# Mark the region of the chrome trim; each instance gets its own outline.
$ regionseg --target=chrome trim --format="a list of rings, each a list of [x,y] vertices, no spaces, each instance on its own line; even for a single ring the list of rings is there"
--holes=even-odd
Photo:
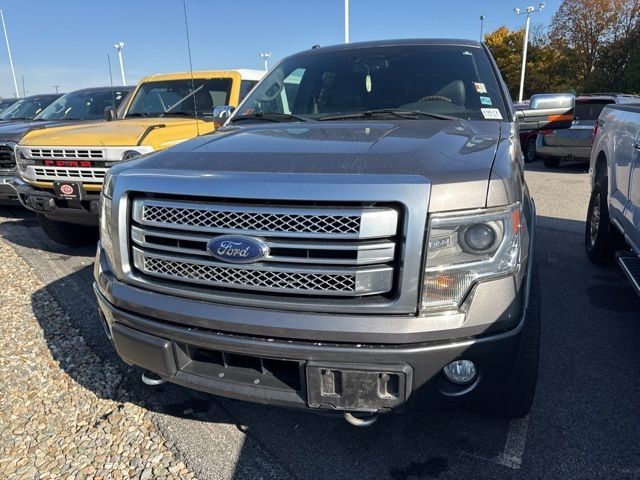
[[[377,240],[370,242],[349,242],[305,241],[290,241],[278,239],[260,238],[271,249],[317,250],[322,251],[351,251],[356,252],[356,258],[313,258],[276,255],[268,254],[261,261],[274,262],[343,265],[367,265],[392,262],[394,258],[395,252],[395,242],[383,240]],[[131,226],[131,239],[139,246],[153,249],[178,253],[207,256],[206,245],[213,238],[210,234],[175,231],[170,231],[163,229],[135,226]],[[201,249],[174,246],[155,243],[147,240],[145,236],[154,236],[193,242],[202,242],[205,248]]]
[[[132,219],[142,225],[210,233],[271,236],[276,237],[293,237],[343,239],[383,238],[396,235],[398,221],[398,211],[388,207],[337,208],[309,207],[280,207],[267,205],[213,204],[168,200],[134,199]],[[207,215],[221,214],[231,216],[230,220],[222,219],[225,223],[241,225],[240,215],[250,216],[247,223],[260,223],[263,216],[273,216],[277,223],[289,223],[281,217],[292,217],[290,231],[281,229],[268,228],[275,223],[270,220],[264,220],[265,228],[238,228],[195,225],[182,222],[170,222],[149,220],[145,218],[145,210],[146,206],[170,209],[174,209],[179,212],[189,211]],[[335,228],[330,225],[318,225],[323,218],[328,218],[327,223],[334,222],[338,224]],[[326,231],[311,231],[305,225],[313,221],[317,229]],[[303,221],[308,217],[307,223]]]
[[[345,296],[351,297],[386,293],[391,290],[393,281],[393,268],[386,266],[363,268],[300,267],[285,264],[276,266],[261,264],[231,264],[186,256],[155,254],[132,247],[133,265],[145,275],[172,280],[217,287],[268,292],[296,294],[302,295]],[[151,269],[148,265],[149,259],[174,264],[169,267],[174,268],[177,273],[167,273]],[[232,280],[236,277],[246,283],[215,280],[226,276]],[[178,268],[194,272],[193,276],[179,275]],[[269,283],[278,286],[264,286]],[[273,282],[275,276],[278,283]]]
[[[99,160],[105,158],[105,152],[103,148],[89,147],[27,147],[23,149],[23,153],[28,152],[27,158],[34,159],[48,159],[55,158],[64,159]]]

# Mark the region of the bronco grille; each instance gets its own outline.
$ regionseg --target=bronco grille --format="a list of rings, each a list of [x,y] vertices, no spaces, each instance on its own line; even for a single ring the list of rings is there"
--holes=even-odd
[[[36,180],[41,181],[70,180],[76,180],[88,183],[102,183],[108,168],[82,168],[60,167],[49,167],[35,166],[33,167],[35,174]]]
[[[13,148],[9,146],[5,145],[0,145],[0,170],[7,171],[11,171],[15,169],[16,165]]]
[[[99,149],[85,149],[63,148],[29,148],[29,154],[30,158],[39,159],[49,158],[68,159],[104,159],[104,151]]]
[[[208,287],[290,295],[354,297],[389,293],[392,289],[395,267],[398,212],[394,207],[356,207],[278,206],[266,204],[240,204],[191,202],[176,200],[134,198],[130,231],[133,265],[140,275],[147,277]],[[269,253],[257,263],[243,264],[229,263],[216,259],[208,253],[207,245],[210,240],[225,234],[234,234],[258,238],[269,247]]]

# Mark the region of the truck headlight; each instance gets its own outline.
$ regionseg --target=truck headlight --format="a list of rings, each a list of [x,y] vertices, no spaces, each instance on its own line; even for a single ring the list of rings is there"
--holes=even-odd
[[[108,173],[107,174],[101,195],[100,204],[100,217],[99,221],[100,229],[100,242],[111,267],[114,263],[113,258],[112,224],[112,202],[114,186],[114,177]]]
[[[520,203],[509,206],[491,209],[431,215],[429,224],[421,309],[428,310],[459,307],[475,282],[481,279],[500,276],[514,272],[519,264],[521,237],[520,224],[521,210]]]
[[[29,165],[34,165],[36,160],[28,159],[25,152],[21,147],[16,147],[14,151],[16,162],[20,173],[25,174],[26,170]]]

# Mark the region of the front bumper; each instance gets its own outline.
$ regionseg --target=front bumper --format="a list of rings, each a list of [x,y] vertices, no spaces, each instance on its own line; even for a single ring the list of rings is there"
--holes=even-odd
[[[14,184],[18,179],[16,172],[15,176],[9,175],[3,176],[5,175],[0,176],[0,204],[12,204],[16,205],[19,204],[18,196],[14,186]]]
[[[83,200],[75,201],[71,201],[57,198],[52,191],[31,186],[20,179],[16,179],[13,183],[19,201],[26,208],[40,214],[44,215],[52,220],[83,225],[98,225],[100,195],[88,192],[84,195]]]
[[[395,331],[387,333],[388,342],[352,342],[353,335],[344,334],[345,341],[324,341],[295,338],[285,330],[274,328],[271,335],[264,335],[265,330],[249,326],[255,309],[232,307],[244,320],[245,332],[222,328],[221,310],[214,304],[148,292],[118,282],[108,270],[108,263],[99,249],[95,270],[95,290],[104,327],[116,350],[125,362],[154,372],[167,381],[198,390],[227,397],[280,406],[326,410],[343,410],[367,412],[390,411],[400,412],[408,408],[445,405],[467,401],[498,393],[506,388],[512,376],[522,336],[529,275],[525,277],[513,302],[518,314],[494,308],[493,329],[430,332],[429,340],[415,333],[398,336]],[[470,384],[460,385],[448,381],[441,371],[446,364],[459,359],[472,360],[476,366],[478,374]],[[203,322],[188,324],[187,314],[195,315],[199,311],[210,315],[209,329]],[[328,315],[311,314],[315,323],[321,325],[329,321]],[[390,391],[379,395],[383,378],[391,379]],[[270,324],[272,311],[258,311],[264,324]],[[410,322],[408,317],[395,316],[396,328],[403,322]],[[380,318],[372,316],[360,319],[372,325]],[[350,385],[337,394],[334,386],[338,384]],[[174,303],[177,311],[169,312],[167,302]],[[291,312],[275,312],[285,318]],[[367,336],[359,334],[363,338],[385,338]]]

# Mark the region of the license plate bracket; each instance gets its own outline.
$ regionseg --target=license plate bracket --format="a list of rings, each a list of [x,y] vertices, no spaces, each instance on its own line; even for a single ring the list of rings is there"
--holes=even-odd
[[[307,401],[310,408],[371,412],[382,410],[399,410],[407,400],[411,388],[412,368],[407,365],[333,364],[313,361],[306,364]]]
[[[61,199],[68,200],[82,200],[84,197],[84,189],[82,183],[78,182],[54,181],[54,190],[56,197]]]

